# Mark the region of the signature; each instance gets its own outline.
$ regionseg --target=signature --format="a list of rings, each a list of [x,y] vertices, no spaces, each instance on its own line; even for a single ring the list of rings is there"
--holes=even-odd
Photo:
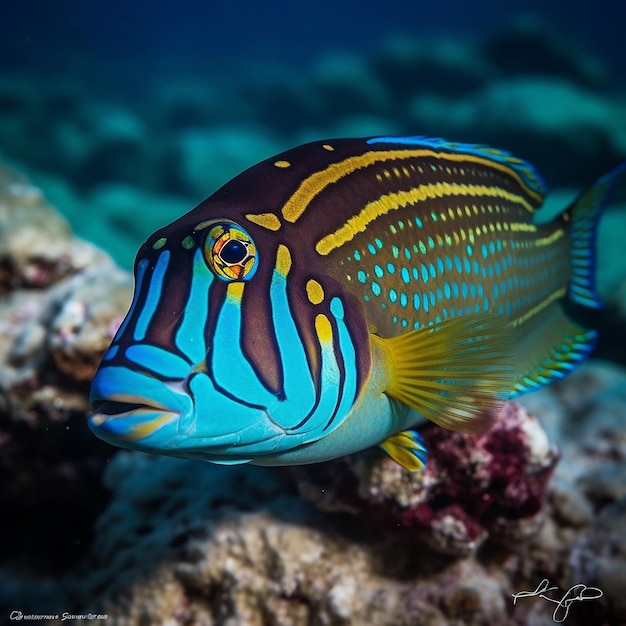
[[[577,584],[568,589],[560,599],[551,598],[545,595],[548,592],[558,590],[557,586],[549,587],[549,580],[544,578],[534,591],[523,591],[512,594],[514,606],[518,599],[537,596],[556,605],[555,609],[552,616],[554,621],[559,623],[564,621],[568,616],[571,605],[578,601],[593,600],[602,597],[603,593],[600,589],[593,587],[588,587],[583,584]]]
[[[67,612],[63,612],[62,614],[46,614],[24,613],[20,610],[13,610],[9,615],[9,620],[14,621],[30,620],[37,621],[46,621],[57,620],[64,621],[71,620],[75,621],[84,620],[104,620],[108,619],[108,614],[96,613],[87,613],[75,614]]]

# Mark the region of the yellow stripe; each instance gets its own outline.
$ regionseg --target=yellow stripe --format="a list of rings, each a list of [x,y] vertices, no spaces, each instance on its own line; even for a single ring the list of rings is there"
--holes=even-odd
[[[341,161],[330,165],[324,169],[314,173],[304,180],[282,208],[282,214],[285,220],[295,223],[305,211],[311,202],[323,189],[358,170],[380,162],[394,160],[427,157],[432,157],[446,161],[466,163],[471,162],[493,169],[499,170],[513,177],[527,194],[535,199],[538,203],[542,201],[542,195],[529,188],[515,170],[503,164],[473,155],[469,154],[442,153],[431,150],[402,150],[372,151],[345,159]],[[525,204],[530,212],[534,210],[532,206]]]
[[[564,235],[564,229],[558,229],[546,237],[534,240],[534,245],[539,247],[540,246],[550,245],[560,238]]]
[[[512,325],[516,327],[522,324],[539,313],[555,301],[565,296],[567,289],[566,287],[562,287],[549,295],[542,301],[534,307],[519,317],[512,321]]]
[[[236,304],[240,303],[242,299],[244,290],[244,282],[232,282],[227,285],[227,298],[232,302]]]
[[[133,426],[130,431],[125,435],[120,437],[121,440],[126,441],[136,441],[144,439],[155,432],[158,428],[167,423],[176,417],[176,413],[168,412],[162,416]],[[136,414],[143,413],[150,414],[153,410],[137,410]]]
[[[364,231],[371,222],[389,212],[415,203],[437,198],[455,196],[487,196],[500,198],[523,205],[531,211],[532,208],[523,197],[500,188],[483,185],[472,185],[449,183],[436,183],[427,185],[421,185],[406,191],[382,195],[379,199],[369,202],[357,215],[350,218],[338,229],[320,239],[316,245],[317,252],[322,255],[326,255],[353,239],[357,234]]]
[[[512,232],[529,232],[534,233],[537,229],[536,225],[531,223],[517,222],[509,223],[509,227]]]

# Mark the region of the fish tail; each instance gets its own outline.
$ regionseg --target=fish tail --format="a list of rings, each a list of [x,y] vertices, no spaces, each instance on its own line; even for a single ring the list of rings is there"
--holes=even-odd
[[[602,309],[602,303],[596,289],[596,245],[598,224],[602,213],[608,202],[616,186],[620,183],[626,182],[626,162],[601,177],[575,200],[562,215],[564,221],[569,222],[571,243],[570,253],[571,257],[571,275],[568,290],[568,299],[572,302],[593,309]]]
[[[510,399],[543,386],[566,375],[580,365],[593,349],[597,339],[598,316],[596,312],[602,305],[596,286],[596,239],[599,220],[617,184],[626,182],[626,162],[603,176],[577,198],[560,216],[561,227],[569,232],[570,244],[571,270],[566,297],[556,306],[546,307],[533,316],[534,324],[517,329],[524,334],[518,338],[518,370]]]

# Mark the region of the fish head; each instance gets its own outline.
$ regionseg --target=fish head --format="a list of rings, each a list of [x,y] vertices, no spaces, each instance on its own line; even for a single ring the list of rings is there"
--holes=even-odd
[[[325,436],[339,426],[354,404],[371,365],[368,328],[359,302],[319,266],[304,234],[280,218],[280,198],[260,197],[255,180],[260,174],[264,189],[273,189],[262,163],[252,174],[244,173],[189,213],[152,235],[139,250],[135,263],[135,290],[130,308],[92,380],[90,428],[99,437],[112,444],[146,452],[208,460],[220,463],[240,463],[307,444]]]

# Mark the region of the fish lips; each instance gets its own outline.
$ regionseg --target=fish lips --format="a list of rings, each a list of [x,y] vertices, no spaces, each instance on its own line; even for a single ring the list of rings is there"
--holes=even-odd
[[[137,449],[148,447],[157,447],[176,433],[181,415],[188,411],[184,396],[171,392],[160,380],[142,373],[115,366],[106,366],[100,368],[92,382],[90,398],[92,413],[88,420],[89,426],[95,435],[114,445]]]
[[[193,432],[189,433],[181,432],[181,425],[184,420],[179,412],[164,407],[148,405],[126,397],[119,397],[118,399],[92,400],[93,413],[88,420],[89,427],[96,436],[113,445],[125,448],[186,458],[194,458],[223,463],[236,463],[247,462],[256,456],[272,452],[286,436],[282,429],[268,426],[264,420],[235,431],[220,435],[204,437]]]
[[[245,419],[237,420],[229,411],[237,405],[230,400],[227,407],[220,404],[224,400],[215,389],[210,409],[198,410],[194,398],[201,390],[192,383],[187,391],[180,382],[165,382],[147,373],[130,370],[116,365],[108,365],[98,371],[92,382],[90,402],[92,411],[87,423],[94,434],[108,443],[125,448],[167,455],[211,460],[215,457],[235,460],[273,451],[285,437],[285,430],[271,420],[269,413],[261,407],[246,407]]]
[[[163,406],[154,406],[143,399],[119,395],[102,400],[92,399],[93,412],[88,421],[88,425],[97,436],[110,443],[124,447],[138,448],[140,443],[146,441],[168,425],[177,424],[180,417],[180,412]]]

